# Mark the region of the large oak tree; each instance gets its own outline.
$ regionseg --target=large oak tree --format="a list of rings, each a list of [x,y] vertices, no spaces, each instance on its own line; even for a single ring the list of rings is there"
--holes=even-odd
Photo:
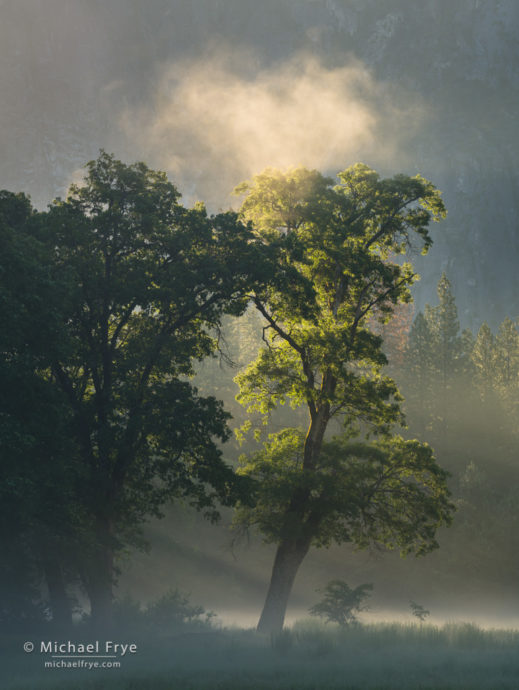
[[[60,306],[64,344],[49,363],[48,376],[61,392],[70,418],[69,434],[75,441],[81,476],[75,497],[85,516],[82,552],[77,554],[77,566],[90,600],[93,619],[100,623],[109,621],[117,553],[136,536],[139,527],[148,516],[159,515],[162,504],[178,496],[213,517],[217,516],[217,502],[232,504],[243,484],[223,459],[219,443],[228,439],[227,414],[215,397],[202,397],[189,381],[194,362],[216,351],[220,319],[224,313],[240,314],[247,304],[244,296],[256,283],[254,276],[261,275],[261,259],[255,255],[255,241],[249,229],[231,212],[209,217],[201,204],[187,210],[179,202],[179,194],[163,173],[150,170],[143,164],[125,165],[104,152],[88,165],[84,184],[71,186],[66,201],[56,201],[39,223],[39,240],[52,251],[52,269],[68,295]]]
[[[309,416],[307,430],[286,429],[270,437],[262,451],[244,459],[243,474],[256,478],[259,487],[255,507],[242,506],[237,517],[242,524],[259,527],[267,541],[277,543],[271,581],[258,629],[269,632],[281,630],[295,575],[310,547],[345,541],[362,546],[374,542],[420,554],[436,547],[435,528],[450,521],[451,511],[445,474],[437,465],[428,446],[417,441],[406,441],[392,432],[395,425],[403,421],[397,387],[382,371],[387,361],[373,322],[390,320],[397,304],[411,300],[410,287],[416,278],[411,265],[401,258],[415,244],[425,253],[431,244],[428,224],[446,214],[438,191],[425,178],[400,175],[386,179],[360,163],[339,174],[338,184],[316,172],[301,168],[284,173],[269,169],[235,190],[245,196],[241,208],[242,218],[252,222],[265,247],[277,248],[278,278],[252,294],[252,301],[265,319],[264,344],[256,360],[237,378],[241,389],[239,398],[250,410],[270,415],[278,405],[288,402],[294,407],[306,407]],[[339,420],[344,430],[338,439],[329,438],[331,420]],[[368,432],[378,437],[373,443],[364,438]]]

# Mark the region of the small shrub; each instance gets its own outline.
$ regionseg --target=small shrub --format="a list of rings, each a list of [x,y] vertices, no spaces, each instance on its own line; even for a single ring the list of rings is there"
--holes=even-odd
[[[355,614],[368,609],[369,607],[363,603],[370,595],[373,588],[373,584],[362,584],[353,589],[344,581],[340,580],[333,580],[328,583],[324,590],[316,590],[319,591],[324,591],[324,596],[321,601],[309,609],[310,614],[319,617],[325,618],[326,622],[333,622],[337,623],[341,626],[347,626],[358,622]]]
[[[171,590],[155,601],[149,604],[144,613],[147,624],[156,629],[169,630],[184,627],[198,628],[203,627],[210,627],[213,619],[216,615],[214,612],[205,610],[202,606],[190,603],[189,597],[176,590]]]
[[[411,611],[413,616],[420,620],[420,622],[424,622],[426,618],[430,615],[430,611],[426,609],[422,606],[413,601],[410,601],[410,605]]]
[[[167,592],[157,599],[144,606],[128,594],[121,599],[115,600],[113,605],[114,623],[118,629],[163,632],[182,629],[189,631],[211,628],[216,614],[211,611],[206,611],[203,606],[191,604],[188,596],[175,589]],[[89,617],[85,616],[86,623]]]

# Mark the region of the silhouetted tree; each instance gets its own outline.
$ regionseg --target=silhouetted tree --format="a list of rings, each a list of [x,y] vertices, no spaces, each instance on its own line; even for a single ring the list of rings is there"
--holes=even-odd
[[[0,197],[0,378],[0,525],[3,556],[0,566],[0,619],[26,620],[39,611],[35,604],[42,596],[42,583],[46,582],[53,621],[61,624],[71,622],[71,606],[66,589],[67,570],[71,567],[69,555],[73,547],[80,513],[72,497],[79,478],[75,445],[68,432],[70,419],[63,399],[48,373],[52,360],[62,349],[64,341],[60,307],[66,300],[66,294],[52,270],[50,251],[36,238],[41,218],[24,195],[1,191]]]
[[[218,502],[233,504],[243,483],[223,460],[218,443],[229,438],[228,414],[213,396],[202,397],[187,379],[193,372],[193,363],[214,352],[223,314],[241,315],[247,304],[246,294],[265,273],[251,231],[230,212],[209,218],[202,204],[188,210],[179,204],[179,194],[163,173],[150,170],[142,163],[126,165],[103,152],[97,160],[89,163],[83,186],[72,185],[66,201],[57,200],[46,214],[39,214],[33,238],[43,250],[45,271],[59,288],[49,298],[48,310],[58,328],[57,346],[35,329],[24,346],[31,357],[34,351],[43,351],[42,365],[33,368],[39,385],[49,385],[57,396],[64,422],[54,428],[45,409],[42,418],[49,427],[34,434],[39,446],[47,435],[57,433],[73,447],[71,458],[79,479],[69,486],[56,481],[55,506],[59,506],[69,489],[76,508],[78,549],[70,549],[91,603],[92,617],[98,623],[110,622],[116,557],[126,545],[138,539],[140,525],[148,516],[159,516],[163,503],[179,496],[215,520]],[[27,283],[22,305],[36,322],[42,317],[37,307],[46,298]],[[26,402],[28,415],[37,420],[43,409],[36,400],[34,406]]]

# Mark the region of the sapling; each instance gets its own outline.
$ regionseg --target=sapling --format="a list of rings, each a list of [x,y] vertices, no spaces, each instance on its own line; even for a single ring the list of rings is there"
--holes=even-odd
[[[362,584],[353,589],[344,580],[331,580],[323,590],[316,590],[325,592],[322,600],[309,609],[310,614],[321,617],[326,619],[326,622],[334,622],[344,627],[358,622],[355,614],[370,608],[363,603],[371,594],[373,588],[373,584]]]

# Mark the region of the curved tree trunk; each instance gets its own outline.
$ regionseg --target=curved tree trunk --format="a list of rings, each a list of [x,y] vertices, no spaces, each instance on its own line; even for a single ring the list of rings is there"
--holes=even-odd
[[[289,598],[297,572],[309,549],[310,539],[304,541],[283,540],[279,545],[275,557],[270,584],[263,610],[257,628],[260,633],[277,633],[282,631]]]
[[[291,539],[285,538],[279,543],[273,566],[270,584],[263,610],[257,628],[258,632],[277,633],[282,630],[290,595],[297,572],[308,551],[319,520],[318,515],[311,519],[304,517],[308,494],[306,490],[299,490],[293,493],[288,512],[299,515],[299,526],[302,530],[304,535]],[[305,440],[303,464],[305,469],[312,469],[316,466],[322,446],[324,436],[328,421],[329,406],[324,405],[322,409],[314,412]]]

